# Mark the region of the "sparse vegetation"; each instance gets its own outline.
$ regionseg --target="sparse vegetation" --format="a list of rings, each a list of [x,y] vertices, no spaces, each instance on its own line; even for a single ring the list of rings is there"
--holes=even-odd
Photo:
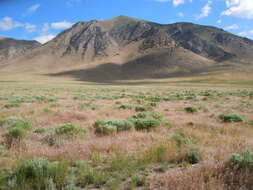
[[[233,122],[242,122],[243,120],[244,119],[240,116],[235,114],[221,114],[220,116],[219,114],[219,119],[220,119],[224,122],[228,123]]]
[[[22,106],[8,109],[2,106],[0,113],[0,133],[2,137],[0,149],[0,188],[6,190],[18,188],[22,190],[37,189],[134,189],[140,188],[155,189],[171,189],[175,187],[190,189],[212,188],[217,189],[250,189],[251,153],[250,149],[245,153],[231,155],[231,152],[240,152],[250,146],[253,129],[251,125],[252,116],[251,111],[253,103],[248,90],[222,90],[189,89],[185,90],[181,87],[166,88],[152,87],[160,90],[155,91],[148,88],[125,87],[93,87],[87,86],[83,88],[71,86],[42,86],[29,88],[21,87],[17,92],[15,84],[12,89],[8,84],[0,89],[0,104],[18,103]],[[184,108],[191,104],[190,115]],[[28,167],[31,173],[29,178],[27,177]],[[235,114],[223,114],[219,117],[219,113],[237,113]],[[39,95],[33,96],[35,92]]]

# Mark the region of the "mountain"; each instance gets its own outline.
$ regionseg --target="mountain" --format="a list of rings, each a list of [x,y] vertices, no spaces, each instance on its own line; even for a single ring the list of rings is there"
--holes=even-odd
[[[27,53],[33,49],[40,46],[41,44],[36,41],[18,40],[13,39],[9,38],[0,37],[0,64],[10,60],[18,57]]]
[[[100,21],[94,20],[87,22],[78,22],[69,29],[64,31],[52,40],[13,62],[7,68],[15,69],[19,68],[23,71],[55,75],[57,76],[66,75],[74,77],[80,80],[93,81],[118,80],[131,79],[156,78],[163,78],[175,76],[182,76],[205,72],[221,70],[228,68],[245,66],[252,69],[253,49],[253,41],[246,38],[243,38],[214,27],[198,25],[191,23],[160,24],[123,16],[121,16],[108,20]]]

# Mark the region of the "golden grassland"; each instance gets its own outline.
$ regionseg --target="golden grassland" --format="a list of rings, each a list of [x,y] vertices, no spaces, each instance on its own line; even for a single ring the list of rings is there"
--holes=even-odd
[[[251,189],[252,185],[253,174],[250,169],[245,170],[228,164],[232,153],[243,154],[244,151],[253,149],[253,89],[250,82],[246,82],[242,85],[232,84],[217,84],[205,82],[190,82],[183,78],[181,82],[171,79],[169,83],[164,80],[133,82],[121,84],[96,84],[67,80],[47,78],[40,80],[33,76],[10,78],[1,74],[0,81],[0,118],[2,125],[0,129],[1,152],[0,163],[2,176],[11,171],[15,171],[15,167],[23,160],[31,160],[35,158],[44,158],[53,163],[66,163],[71,169],[75,168],[75,179],[70,189],[225,189]],[[97,120],[128,120],[138,113],[152,113],[158,115],[155,119],[159,122],[159,126],[146,130],[131,129],[105,134],[97,134],[94,124]],[[25,131],[25,134],[18,137],[8,135],[8,129],[4,124],[4,120],[15,117],[21,118],[30,123],[31,127]],[[57,133],[56,127],[71,124],[79,129],[77,133],[65,134]],[[218,116],[222,114],[235,114],[243,120],[236,122],[225,122]],[[20,189],[36,189],[40,188],[22,178],[26,184],[19,186]],[[1,177],[0,184],[5,189],[13,189],[18,188],[12,183],[4,183]],[[66,184],[54,178],[55,189],[65,189]],[[198,158],[196,163],[188,160],[185,156],[190,153],[196,153]],[[76,161],[89,164],[89,169],[76,168]],[[43,184],[40,189],[49,189]],[[64,181],[68,174],[60,177]],[[143,110],[135,109],[143,106]],[[79,179],[80,175],[85,177]]]

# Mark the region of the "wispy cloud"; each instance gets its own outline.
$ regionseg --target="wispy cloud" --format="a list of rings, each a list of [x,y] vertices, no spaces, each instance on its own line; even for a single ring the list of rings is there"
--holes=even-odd
[[[39,9],[41,5],[39,4],[35,4],[33,5],[26,10],[25,13],[24,12],[22,16],[25,17],[35,12]]]
[[[24,25],[22,23],[15,21],[10,17],[4,17],[0,22],[0,30],[6,31],[11,30],[18,27],[23,27]]]
[[[64,29],[69,28],[74,24],[66,21],[61,21],[63,22],[55,22],[51,24],[51,28],[56,29]]]
[[[233,24],[233,25],[228,26],[223,29],[227,30],[235,30],[240,28],[237,24]]]
[[[212,8],[211,7],[212,1],[209,0],[205,5],[203,8],[202,6],[201,13],[195,18],[199,19],[209,16],[210,12],[211,14]]]

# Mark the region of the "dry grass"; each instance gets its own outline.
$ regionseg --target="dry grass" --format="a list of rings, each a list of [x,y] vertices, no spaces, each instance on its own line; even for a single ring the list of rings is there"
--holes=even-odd
[[[230,189],[248,189],[249,182],[244,180],[251,179],[252,173],[248,174],[241,171],[237,173],[225,164],[231,153],[240,153],[246,149],[253,149],[253,128],[246,121],[253,120],[253,99],[246,94],[253,91],[251,88],[229,87],[216,88],[202,87],[186,87],[164,86],[158,87],[152,86],[109,86],[103,87],[99,86],[83,85],[77,83],[53,84],[42,82],[35,85],[23,82],[2,82],[0,90],[0,120],[11,116],[22,117],[32,122],[33,127],[22,142],[22,148],[18,146],[5,150],[4,154],[0,159],[0,163],[10,167],[17,160],[36,156],[47,158],[51,160],[62,160],[67,161],[84,160],[89,161],[92,154],[97,153],[106,159],[118,152],[140,158],[150,153],[151,148],[162,146],[167,150],[159,161],[169,163],[181,159],[187,151],[198,151],[203,159],[199,164],[189,167],[183,164],[173,164],[163,173],[154,172],[152,168],[157,166],[158,163],[149,165],[147,189],[229,189],[229,183],[236,183]],[[163,124],[150,132],[143,132],[132,130],[119,133],[113,136],[97,136],[92,125],[97,119],[128,119],[135,113],[135,109],[129,110],[119,109],[118,100],[121,104],[140,105],[136,100],[141,94],[147,96],[171,97],[176,94],[182,94],[187,91],[197,96],[193,98],[163,100],[156,103],[159,105],[152,110],[163,115],[163,119],[170,121],[171,125],[167,127]],[[86,135],[70,139],[63,139],[59,138],[55,145],[46,144],[43,140],[50,132],[34,133],[35,128],[49,130],[60,124],[72,123],[86,130]],[[243,116],[245,122],[239,123],[223,123],[218,118],[218,114],[233,113]],[[178,147],[172,137],[178,134],[182,134],[191,140],[190,144]],[[23,97],[25,99],[18,108],[3,109],[2,105]],[[209,89],[213,90],[221,96],[208,97],[206,101],[200,93]],[[49,98],[57,98],[57,101],[28,101],[35,96],[43,96]],[[183,109],[188,106],[198,107],[197,113],[188,113]],[[5,129],[1,127],[0,132],[2,142]],[[142,97],[145,103],[151,101]]]

